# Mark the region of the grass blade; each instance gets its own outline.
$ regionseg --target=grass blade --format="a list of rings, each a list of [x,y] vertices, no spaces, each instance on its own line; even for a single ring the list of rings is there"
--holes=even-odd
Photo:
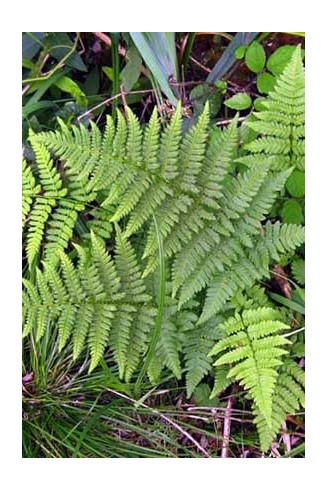
[[[170,76],[177,78],[176,61],[176,52],[173,40],[174,33],[149,33],[129,32],[142,57],[156,79],[165,95],[169,98],[171,103],[176,106],[178,102],[177,98],[174,94],[168,82]]]

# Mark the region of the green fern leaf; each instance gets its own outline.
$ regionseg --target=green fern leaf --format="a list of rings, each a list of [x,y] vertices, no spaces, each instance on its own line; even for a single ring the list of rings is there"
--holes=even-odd
[[[222,324],[221,328],[226,332],[227,337],[219,341],[212,349],[208,355],[212,356],[220,354],[219,358],[215,361],[214,366],[233,365],[229,371],[228,377],[238,380],[248,391],[256,406],[271,429],[272,423],[272,414],[273,394],[276,384],[278,375],[277,368],[283,362],[279,359],[288,352],[279,346],[291,343],[287,339],[275,332],[290,328],[277,319],[280,314],[271,308],[264,307],[255,309],[245,310],[241,315],[237,314]]]
[[[33,174],[31,168],[27,164],[25,159],[23,159],[22,164],[22,189],[23,193],[22,200],[22,223],[24,227],[27,218],[31,209],[32,201],[33,203],[33,198],[37,196],[41,189],[40,185],[37,185]]]
[[[287,359],[280,368],[275,389],[273,394],[272,415],[271,419],[272,423],[270,427],[266,420],[256,407],[254,407],[254,423],[256,424],[259,435],[262,452],[266,452],[269,448],[272,441],[279,431],[282,424],[285,420],[288,414],[293,414],[304,406],[304,371],[291,359]]]
[[[250,143],[246,145],[246,149],[254,155],[247,155],[239,158],[238,161],[252,165],[261,154],[271,155],[274,159],[274,168],[280,169],[294,167],[304,170],[304,107],[305,103],[304,80],[304,71],[302,63],[301,48],[299,45],[295,50],[292,58],[285,68],[283,72],[278,78],[273,90],[263,102],[264,109],[259,112],[252,113],[259,121],[246,121],[245,124],[252,129],[259,133],[259,137]]]
[[[228,376],[229,370],[228,366],[226,366],[222,365],[215,368],[214,369],[214,385],[212,391],[210,395],[210,399],[214,398],[230,386],[232,382],[227,376]]]
[[[218,329],[214,327],[213,323],[209,323],[197,328],[194,327],[187,331],[185,343],[183,348],[187,373],[186,372],[187,393],[187,397],[190,398],[196,386],[200,383],[204,376],[210,372],[212,368],[212,359],[208,354],[209,350],[214,346],[215,342],[220,336]]]

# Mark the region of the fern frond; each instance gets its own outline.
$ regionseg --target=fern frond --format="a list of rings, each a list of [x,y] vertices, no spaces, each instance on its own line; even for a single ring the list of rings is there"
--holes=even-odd
[[[262,137],[254,145],[246,171],[239,172],[235,162],[240,143],[236,117],[226,129],[209,132],[209,110],[207,105],[195,125],[183,135],[180,104],[163,132],[156,110],[145,129],[128,108],[125,117],[118,111],[116,124],[109,116],[103,137],[96,125],[69,128],[61,121],[59,131],[30,135],[36,163],[24,165],[24,216],[28,264],[32,272],[30,280],[24,279],[24,335],[31,333],[39,340],[50,329],[57,331],[59,350],[71,343],[74,361],[87,350],[90,359],[90,371],[95,369],[107,348],[111,349],[119,369],[120,378],[130,382],[146,354],[153,331],[157,310],[153,274],[158,266],[158,235],[150,218],[155,215],[165,254],[170,297],[166,298],[161,332],[154,358],[149,366],[148,375],[152,382],[160,380],[161,369],[168,368],[179,380],[185,371],[188,398],[202,378],[212,370],[209,352],[220,338],[215,353],[220,354],[214,373],[213,397],[237,378],[250,393],[262,422],[272,434],[275,421],[272,403],[287,340],[278,333],[286,327],[269,307],[255,309],[256,301],[243,292],[270,274],[270,263],[293,251],[304,242],[304,230],[301,226],[267,222],[266,218],[292,170],[303,157],[303,84],[298,55],[296,55],[266,103],[267,110],[256,115],[263,131]],[[223,306],[233,298],[226,310],[237,307],[242,313],[224,323],[227,335],[223,338],[217,315],[226,315]],[[72,255],[65,253],[72,244],[74,229],[79,236]],[[289,390],[297,397],[297,387],[289,382]]]
[[[181,190],[185,192],[198,193],[199,191],[198,186],[196,186],[197,177],[202,168],[202,163],[206,148],[207,131],[209,120],[209,104],[207,101],[204,110],[196,124],[194,125],[183,140],[181,146],[180,155],[180,164],[182,168],[182,171],[179,176],[179,185],[181,186]]]
[[[142,305],[136,313],[130,334],[129,343],[127,347],[125,378],[124,378],[126,382],[130,382],[133,375],[140,362],[142,357],[145,353],[150,340],[155,321],[156,311],[157,313],[157,309],[148,305],[146,306]]]
[[[292,271],[294,279],[301,285],[305,285],[305,263],[303,259],[298,259],[293,261],[292,266]]]
[[[186,338],[183,349],[185,358],[186,372],[187,397],[190,398],[194,390],[206,374],[210,372],[212,368],[212,359],[208,353],[212,349],[215,342],[221,335],[211,322],[199,327],[193,328],[186,332]]]
[[[261,222],[273,203],[276,195],[283,186],[290,173],[290,169],[274,176],[264,173],[261,178],[261,167],[247,171],[246,176],[242,181],[246,190],[251,174],[255,180],[254,186],[247,190],[244,195],[249,197],[242,198],[237,205],[245,209],[238,214],[228,202],[237,199],[237,193],[233,198],[228,189],[227,197],[224,202],[226,206],[224,211],[218,214],[218,222],[212,225],[210,230],[212,238],[216,229],[218,233],[216,239],[205,248],[198,252],[195,249],[195,243],[191,242],[191,248],[178,253],[175,258],[174,269],[175,278],[174,282],[175,288],[181,287],[180,298],[180,305],[206,286],[217,290],[216,284],[224,276],[227,280],[227,293],[232,286],[232,295],[240,284],[240,275],[245,278],[243,284],[250,286],[255,282],[250,282],[260,278],[258,268],[247,278],[252,267],[245,258],[254,247],[254,237],[261,236]],[[190,254],[192,267],[186,267],[183,271],[180,265],[186,254]],[[196,241],[200,241],[202,234],[196,235]],[[221,306],[216,309],[214,304],[212,310],[214,312],[218,311]],[[203,318],[209,318],[207,311]],[[213,298],[212,291],[208,294]],[[233,232],[234,236],[230,236]]]
[[[154,361],[159,363],[162,367],[167,366],[173,373],[177,379],[181,379],[182,374],[181,367],[179,352],[181,351],[181,344],[179,336],[179,332],[175,323],[169,319],[165,319],[162,323],[161,328],[161,332],[155,357],[154,356]],[[156,375],[159,377],[160,372]]]
[[[256,424],[260,439],[261,449],[264,453],[268,450],[272,441],[279,431],[282,424],[285,420],[288,414],[292,415],[304,406],[304,371],[298,366],[296,362],[291,359],[287,359],[280,368],[275,389],[273,394],[272,415],[271,419],[273,423],[269,426],[266,420],[256,407],[254,409],[254,423]]]
[[[248,391],[253,400],[255,405],[266,421],[268,427],[272,427],[272,414],[273,394],[276,384],[278,375],[277,366],[282,364],[281,357],[288,352],[279,346],[291,343],[277,332],[290,328],[279,320],[279,312],[268,307],[246,310],[241,314],[236,314],[221,325],[227,336],[216,344],[210,352],[209,356],[220,354],[219,358],[214,362],[214,366],[233,364],[229,371],[228,377],[238,380]]]
[[[203,229],[206,236],[209,226],[217,219],[214,211],[220,208],[219,199],[222,195],[220,191],[224,177],[226,176],[232,161],[232,157],[237,145],[237,134],[236,121],[224,132],[222,137],[213,142],[207,150],[207,154],[203,155],[203,140],[200,139],[198,163],[193,162],[197,173],[196,186],[198,190],[196,195],[192,192],[184,190],[180,185],[180,179],[177,179],[175,194],[167,199],[156,212],[157,219],[164,244],[165,256],[170,257],[181,250],[192,249],[193,245],[192,240],[198,240],[198,233]],[[156,235],[154,229],[151,225],[145,248],[144,258],[149,257],[144,276],[153,271],[157,267],[156,244]],[[202,135],[205,130],[208,116],[206,112],[199,122]],[[209,238],[204,237],[202,241],[206,242]],[[182,177],[185,169],[182,167]]]
[[[73,234],[73,230],[78,216],[78,211],[82,211],[85,207],[76,203],[65,200],[58,200],[57,205],[48,222],[48,227],[46,235],[47,242],[45,248],[45,262],[52,262],[56,264],[58,260],[58,255],[60,251],[65,250]]]
[[[244,253],[239,255],[238,260],[231,264],[229,268],[225,268],[221,271],[216,273],[209,284],[206,293],[206,298],[203,310],[198,323],[204,322],[220,311],[223,306],[238,290],[253,286],[255,282],[264,277],[270,278],[270,264],[272,260],[279,261],[280,257],[285,254],[293,251],[304,242],[304,227],[292,224],[282,224],[278,222],[272,225],[269,221],[264,228],[264,236],[260,236],[254,244],[254,248],[246,250]],[[182,288],[181,300],[190,295],[190,287],[195,288],[194,283],[189,283],[186,288]],[[212,258],[213,262],[216,257]]]
[[[37,259],[42,256],[41,246],[44,242],[45,260],[57,264],[59,252],[65,249],[72,236],[78,213],[84,209],[86,203],[92,199],[92,195],[87,196],[76,181],[71,187],[65,187],[61,174],[57,169],[45,145],[41,136],[31,133],[30,140],[35,154],[38,177],[40,184],[31,189],[33,182],[31,178],[32,174],[25,163],[25,179],[29,179],[23,186],[23,199],[25,216],[28,220],[27,235],[27,258],[30,269],[37,265]],[[35,194],[32,199],[32,190]]]
[[[278,169],[294,167],[304,170],[304,109],[305,101],[304,78],[304,72],[301,53],[301,47],[297,46],[290,61],[286,66],[282,74],[278,78],[273,90],[263,102],[264,109],[259,112],[252,113],[259,121],[246,121],[245,124],[259,134],[258,138],[244,147],[253,155],[247,155],[239,158],[238,161],[251,165],[263,154],[269,155],[273,157],[274,168]]]
[[[103,243],[92,232],[90,250],[83,248],[79,245],[75,246],[78,253],[78,261],[76,265],[63,251],[59,251],[60,269],[49,261],[44,263],[44,271],[37,270],[36,287],[31,280],[24,280],[24,311],[25,315],[24,336],[35,330],[37,341],[41,339],[47,327],[58,329],[60,351],[72,337],[74,360],[79,356],[87,343],[91,356],[90,371],[94,369],[103,355],[106,347],[111,345],[120,368],[121,376],[131,377],[149,341],[149,332],[153,326],[156,310],[151,303],[151,297],[146,291],[132,247],[122,236],[117,227],[117,237],[116,254],[114,259],[108,254]]]
[[[182,375],[181,354],[186,344],[186,339],[190,332],[196,328],[197,316],[191,309],[198,306],[197,302],[192,302],[179,311],[177,301],[168,295],[165,300],[165,310],[164,319],[161,326],[160,335],[156,350],[156,353],[149,367],[148,374],[151,381],[155,383],[159,380],[162,369],[166,367],[171,370],[177,379],[181,379]],[[171,290],[171,285],[169,282],[166,287],[167,291]]]
[[[119,321],[114,320],[111,337],[113,344],[114,356],[119,366],[121,378],[125,372],[126,380],[130,379],[140,360],[140,356],[144,351],[147,344],[149,332],[153,322],[156,309],[150,307],[151,296],[146,293],[146,287],[141,277],[141,272],[134,252],[130,244],[123,236],[118,226],[119,225],[115,225],[116,231],[116,254],[115,261],[116,267],[125,296],[118,308]],[[149,311],[143,308],[144,304],[149,304]]]

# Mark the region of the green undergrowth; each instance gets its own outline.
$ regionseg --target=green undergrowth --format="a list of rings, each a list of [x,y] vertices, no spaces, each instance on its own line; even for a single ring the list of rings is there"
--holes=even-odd
[[[302,439],[294,424],[302,425],[304,405],[304,219],[293,219],[291,208],[296,201],[302,209],[304,193],[304,70],[300,45],[293,50],[260,107],[240,125],[237,113],[223,129],[213,127],[209,101],[186,128],[186,110],[179,101],[166,124],[156,107],[145,125],[127,105],[106,118],[106,125],[68,123],[59,118],[53,131],[30,130],[23,160],[23,202],[22,213],[23,241],[23,457],[219,457],[225,454],[222,436],[227,403],[232,405],[232,426],[229,436],[229,457],[287,456],[284,434],[287,430],[302,447]],[[108,71],[114,92],[118,90],[118,37],[112,37],[113,71]],[[157,42],[158,38],[135,36],[136,45]],[[256,67],[246,50],[247,62],[258,72]],[[260,51],[256,41],[249,50]],[[290,453],[299,458],[303,449]]]

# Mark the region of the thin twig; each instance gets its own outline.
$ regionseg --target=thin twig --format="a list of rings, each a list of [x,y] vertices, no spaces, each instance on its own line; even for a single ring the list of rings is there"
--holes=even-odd
[[[91,113],[95,110],[103,106],[108,104],[114,100],[120,97],[122,97],[122,93],[119,93],[103,101],[90,109],[79,116],[78,116],[77,120],[78,122],[86,116]],[[154,92],[154,90],[152,89],[148,89],[146,90],[132,91],[128,92],[124,92],[124,96],[125,95],[133,94]]]
[[[190,55],[190,60],[194,62],[194,64],[195,64],[205,71],[205,72],[210,73],[211,73],[212,70],[206,67],[201,63],[193,57],[191,56]]]
[[[211,457],[207,451],[186,431],[174,421],[157,410],[150,407],[144,403],[140,403],[141,406],[150,410],[152,413],[157,415],[174,427],[188,439],[203,453],[205,457],[209,458]],[[135,404],[137,401],[122,393],[116,391],[107,387],[105,387],[106,390],[115,394]]]
[[[25,86],[22,91],[22,96],[24,96],[24,95],[29,89],[30,88],[30,84],[29,84]]]
[[[222,120],[217,122],[216,125],[217,126],[221,126],[226,125],[231,123],[232,119],[228,119],[226,120]],[[248,117],[246,116],[242,116],[244,117],[239,117],[237,121],[239,122],[243,121]]]
[[[183,407],[181,408],[187,407],[187,411],[202,411],[200,410],[211,411],[213,415],[214,414],[219,411],[224,411],[227,409],[223,407],[201,407],[189,406],[188,404],[184,404],[180,406]],[[252,413],[251,411],[235,409],[232,409],[232,413],[248,414],[251,415]]]
[[[231,418],[232,408],[234,400],[234,387],[232,387],[231,393],[228,400],[224,418],[223,435],[221,458],[227,458],[228,456],[229,447],[229,443],[231,428]]]
[[[291,440],[287,430],[287,426],[285,422],[283,422],[282,427],[282,438],[286,449],[286,453],[290,453],[291,449]]]
[[[305,327],[301,327],[303,328],[300,328],[294,331],[290,332],[286,334],[283,334],[283,337],[289,337],[296,334],[297,333],[302,332],[300,331],[305,331]]]

